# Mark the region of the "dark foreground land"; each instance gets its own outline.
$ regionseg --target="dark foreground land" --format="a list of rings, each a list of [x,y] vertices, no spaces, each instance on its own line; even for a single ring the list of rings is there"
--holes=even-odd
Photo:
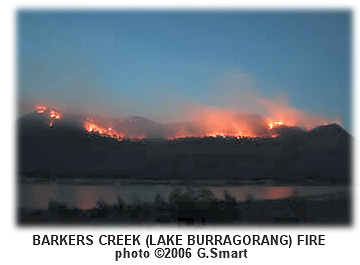
[[[150,225],[219,225],[223,224],[230,225],[320,225],[328,224],[347,225],[351,223],[351,206],[349,194],[334,194],[321,196],[290,198],[279,200],[255,201],[237,202],[230,195],[223,201],[188,201],[178,196],[173,202],[160,202],[126,205],[120,200],[114,205],[107,205],[100,201],[98,207],[91,210],[70,209],[63,205],[56,202],[49,202],[49,210],[28,211],[24,209],[19,211],[19,225],[51,224],[86,224],[90,225],[95,224]]]

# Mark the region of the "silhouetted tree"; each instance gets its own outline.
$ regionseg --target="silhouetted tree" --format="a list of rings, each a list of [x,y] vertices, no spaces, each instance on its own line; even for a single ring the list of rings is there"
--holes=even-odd
[[[252,194],[248,194],[245,201],[248,203],[249,203],[253,202],[254,198],[253,200],[253,195]]]
[[[169,195],[169,199],[170,203],[183,202],[192,202],[194,201],[194,197],[192,193],[188,189],[186,193],[182,193],[181,189],[180,187],[176,187],[171,191]]]
[[[209,189],[211,188],[202,188],[202,189],[198,197],[199,200],[203,202],[213,202],[217,201],[216,197],[215,196],[211,190]]]
[[[98,201],[98,210],[106,210],[107,209],[107,205],[105,201],[104,200],[100,198]]]
[[[155,202],[158,203],[163,203],[164,201],[164,200],[161,194],[156,194],[155,198]]]
[[[225,190],[224,191],[224,198],[226,202],[231,202],[235,203],[236,202],[236,198]]]
[[[120,211],[124,210],[126,205],[124,201],[122,200],[120,196],[118,196],[117,199],[117,201],[115,205],[114,204],[114,208],[118,210],[119,211]]]

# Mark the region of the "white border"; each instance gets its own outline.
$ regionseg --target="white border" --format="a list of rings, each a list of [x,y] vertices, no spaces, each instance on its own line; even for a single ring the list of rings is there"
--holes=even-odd
[[[97,245],[85,247],[69,246],[56,247],[32,246],[32,234],[93,234],[95,239],[100,234],[179,234],[204,233],[239,234],[290,234],[294,236],[298,234],[326,234],[326,247],[293,247],[289,249],[282,247],[248,247],[249,255],[247,260],[214,260],[176,259],[166,260],[154,259],[148,260],[162,263],[169,262],[176,264],[197,261],[212,263],[224,262],[233,263],[245,262],[249,263],[303,264],[307,261],[311,264],[320,263],[325,264],[356,263],[358,248],[359,224],[358,197],[356,193],[359,189],[357,163],[359,159],[354,159],[354,223],[349,227],[284,227],[280,228],[268,227],[206,227],[184,228],[170,227],[162,228],[144,227],[140,228],[132,227],[52,227],[42,227],[19,228],[16,224],[14,207],[16,202],[15,181],[15,127],[14,129],[16,91],[15,76],[16,48],[15,36],[16,28],[15,24],[16,12],[17,8],[48,8],[52,9],[65,8],[107,9],[115,7],[128,8],[175,9],[231,9],[235,8],[250,9],[269,9],[275,10],[284,9],[349,9],[353,10],[353,36],[358,37],[359,22],[357,15],[358,8],[353,1],[294,1],[271,1],[271,7],[268,1],[255,1],[239,4],[235,1],[220,1],[216,2],[202,1],[134,1],[119,4],[118,1],[64,1],[28,1],[15,1],[2,7],[0,19],[2,28],[1,71],[2,77],[1,102],[2,140],[3,144],[1,162],[3,169],[1,199],[3,209],[1,213],[2,231],[0,239],[1,251],[0,259],[8,264],[34,263],[39,264],[62,264],[66,262],[73,264],[80,262],[85,264],[96,264],[114,262],[114,251],[121,247],[102,247]],[[360,101],[356,79],[357,75],[357,70],[354,63],[359,61],[356,51],[358,40],[354,37],[353,48],[353,116],[355,139],[359,139],[358,128],[354,118],[358,117],[359,109],[356,103]],[[144,262],[144,260],[129,259],[120,262],[133,264]],[[355,141],[355,151],[359,150],[359,144]],[[354,154],[355,158],[359,156]]]

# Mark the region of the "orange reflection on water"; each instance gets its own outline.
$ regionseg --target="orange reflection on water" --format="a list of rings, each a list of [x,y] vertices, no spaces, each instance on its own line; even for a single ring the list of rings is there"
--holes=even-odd
[[[224,194],[225,192],[233,196],[238,201],[245,201],[250,198],[253,200],[270,200],[285,199],[290,197],[296,191],[297,187],[291,186],[241,186],[237,187],[215,187],[211,189],[217,199],[223,200],[225,199]]]
[[[289,186],[278,186],[280,187],[274,186],[276,187],[270,187],[266,189],[266,195],[265,199],[268,200],[273,200],[287,198],[291,196],[295,190],[295,187]]]
[[[83,210],[89,210],[94,208],[97,207],[98,199],[98,187],[96,186],[75,186],[75,192],[74,203],[75,207],[79,208]]]

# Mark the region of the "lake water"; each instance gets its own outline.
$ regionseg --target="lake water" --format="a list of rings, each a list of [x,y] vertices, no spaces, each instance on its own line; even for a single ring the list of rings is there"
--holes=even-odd
[[[117,200],[118,195],[125,203],[138,202],[153,202],[158,193],[166,202],[171,191],[178,187],[185,192],[187,186],[157,185],[123,185],[119,186],[109,185],[101,185],[97,186],[85,185],[53,184],[26,183],[20,184],[19,193],[19,206],[28,209],[47,209],[49,201],[52,200],[64,203],[70,207],[74,206],[81,209],[86,210],[96,207],[99,200],[103,200],[108,204],[113,205]],[[247,186],[218,186],[192,187],[195,194],[199,193],[204,188],[210,189],[215,196],[219,199],[223,199],[225,191],[233,196],[239,201],[245,201],[251,194],[252,200],[268,200],[286,198],[291,195],[300,196],[309,196],[326,194],[349,193],[350,188],[347,186],[260,186],[251,185]]]

